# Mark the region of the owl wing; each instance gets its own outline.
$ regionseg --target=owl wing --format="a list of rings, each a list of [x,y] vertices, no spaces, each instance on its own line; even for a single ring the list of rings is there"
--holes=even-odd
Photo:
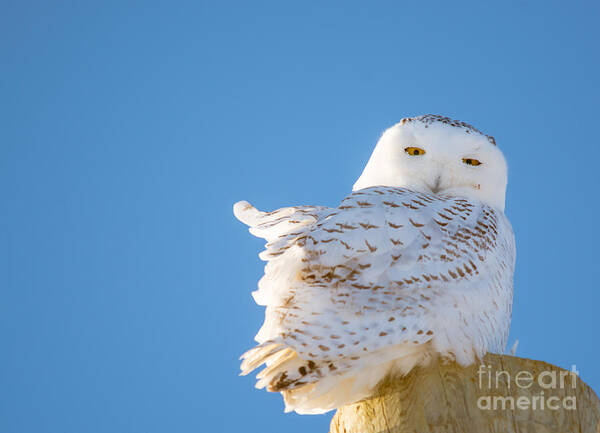
[[[314,207],[291,207],[268,213],[260,212],[244,201],[236,204],[234,212],[241,221],[251,226],[250,231],[268,242],[260,257],[267,262],[265,273],[253,295],[258,304],[266,306],[265,322],[256,337],[260,345],[243,355],[242,371],[246,374],[263,363],[268,367],[259,374],[257,387],[267,386],[270,391],[287,391],[321,381],[330,376],[343,375],[411,354],[427,345],[434,351],[451,357],[466,365],[487,351],[501,351],[506,343],[511,312],[514,257],[514,240],[510,224],[501,212],[477,202],[458,197],[429,195],[401,188],[373,187],[354,192],[343,200],[338,208]]]

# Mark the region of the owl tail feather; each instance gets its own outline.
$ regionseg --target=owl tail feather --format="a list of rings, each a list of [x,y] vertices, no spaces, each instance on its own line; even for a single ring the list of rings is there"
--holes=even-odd
[[[243,376],[248,374],[261,365],[266,362],[286,348],[281,344],[275,343],[271,341],[268,341],[245,352],[240,358],[242,361],[241,367],[242,372],[239,374]]]
[[[281,391],[281,388],[293,387],[293,372],[307,363],[296,355],[298,354],[292,349],[280,343],[271,340],[253,348],[242,355],[241,371],[240,375],[246,375],[265,363],[266,367],[256,375],[258,381],[255,387],[260,389],[266,387],[270,391]]]
[[[296,351],[289,347],[278,342],[268,341],[248,351],[242,355],[241,375],[246,375],[264,363],[267,367],[257,374],[258,381],[255,386],[260,389],[265,388],[271,392],[282,392],[305,386],[318,381],[322,378],[321,365],[312,361],[307,361],[299,357]]]

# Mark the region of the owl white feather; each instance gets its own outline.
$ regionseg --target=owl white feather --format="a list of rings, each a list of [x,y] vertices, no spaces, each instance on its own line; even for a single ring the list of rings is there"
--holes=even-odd
[[[259,373],[257,387],[283,393],[287,411],[302,413],[322,413],[367,397],[386,375],[400,375],[439,356],[467,365],[489,352],[503,352],[507,339],[511,316],[515,254],[514,235],[504,212],[507,166],[493,139],[467,124],[441,116],[429,115],[404,119],[383,134],[352,192],[337,208],[313,206],[290,207],[262,213],[246,202],[235,203],[234,214],[249,227],[251,233],[268,241],[260,257],[268,262],[253,299],[266,307],[265,322],[255,338],[259,345],[244,354],[241,368],[244,375],[266,363],[266,368]]]

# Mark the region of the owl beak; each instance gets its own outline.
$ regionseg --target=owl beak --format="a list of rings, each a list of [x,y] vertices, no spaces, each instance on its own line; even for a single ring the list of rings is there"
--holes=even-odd
[[[427,185],[432,192],[434,193],[438,193],[440,191],[441,177],[442,176],[438,175],[433,186]]]

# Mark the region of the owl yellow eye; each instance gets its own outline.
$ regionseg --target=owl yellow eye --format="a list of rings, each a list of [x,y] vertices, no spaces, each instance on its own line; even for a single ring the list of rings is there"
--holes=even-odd
[[[478,166],[482,164],[479,160],[472,158],[463,158],[462,160],[465,164],[474,166]]]
[[[422,155],[426,153],[424,149],[416,147],[407,147],[403,150],[405,150],[405,152],[412,156],[418,156]]]

